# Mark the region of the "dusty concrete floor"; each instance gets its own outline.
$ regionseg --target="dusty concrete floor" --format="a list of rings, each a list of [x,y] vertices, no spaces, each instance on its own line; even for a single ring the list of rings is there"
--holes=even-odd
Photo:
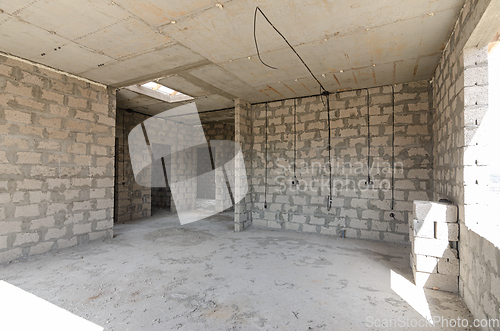
[[[404,320],[423,319],[407,302],[390,289],[390,269],[410,278],[409,247],[405,245],[336,238],[311,234],[274,231],[252,228],[240,233],[233,232],[233,221],[231,213],[224,213],[201,221],[181,226],[174,214],[157,215],[147,220],[115,226],[115,239],[72,248],[0,266],[0,278],[101,326],[108,330],[352,330],[408,329],[404,327],[385,328],[368,324],[385,319]],[[469,313],[457,295],[433,290],[425,292],[433,315],[449,318],[470,318]]]

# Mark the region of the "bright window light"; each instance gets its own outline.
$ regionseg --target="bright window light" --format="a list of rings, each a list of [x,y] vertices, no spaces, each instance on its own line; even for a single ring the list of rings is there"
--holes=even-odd
[[[500,88],[500,46],[497,45],[490,51],[488,60],[489,78],[489,106],[490,110],[487,116],[489,116],[487,123],[490,125],[488,139],[493,142],[495,142],[490,150],[490,181],[489,185],[490,191],[491,205],[498,207],[498,203],[500,200],[500,155],[498,152],[498,142],[500,139],[500,134],[497,126],[500,124],[500,113],[498,110],[500,106],[500,95],[497,93]]]
[[[426,297],[425,292],[422,286],[418,286],[414,284],[408,280],[403,276],[391,269],[390,273],[390,277],[391,289],[403,299],[423,317],[433,325],[433,319],[428,302]]]
[[[151,81],[140,85],[143,87],[145,87],[150,89],[172,97],[172,98],[179,99],[179,101],[189,100],[194,98],[190,96],[174,90],[170,88],[156,82]]]
[[[477,128],[464,152],[464,158],[470,164],[476,163],[478,166],[464,166],[464,178],[468,178],[469,182],[464,188],[465,210],[464,208],[465,225],[470,229],[496,246],[500,248],[500,223],[498,216],[500,212],[500,155],[498,151],[498,144],[500,140],[500,132],[498,128],[500,124],[500,96],[498,92],[500,88],[500,48],[498,44],[491,43],[489,47],[488,62],[488,107],[470,110],[479,113],[482,118],[476,122]]]

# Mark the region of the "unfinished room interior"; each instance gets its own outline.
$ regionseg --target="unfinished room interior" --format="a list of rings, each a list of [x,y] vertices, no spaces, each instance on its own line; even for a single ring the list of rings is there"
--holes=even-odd
[[[500,5],[500,0],[284,0],[0,0],[0,330],[422,330],[500,330],[500,147]]]

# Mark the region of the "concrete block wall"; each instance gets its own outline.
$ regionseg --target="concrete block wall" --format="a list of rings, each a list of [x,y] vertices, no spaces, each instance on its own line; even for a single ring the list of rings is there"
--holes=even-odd
[[[475,180],[471,173],[478,173],[474,168],[479,169],[483,165],[480,159],[472,157],[474,146],[470,146],[470,140],[475,134],[488,107],[487,56],[486,50],[469,45],[469,40],[490,1],[474,0],[466,2],[438,66],[433,78],[434,122],[433,132],[434,136],[434,157],[435,161],[434,172],[434,199],[447,198],[459,206],[458,214],[460,230],[458,253],[460,260],[459,293],[476,319],[500,319],[500,250],[492,242],[485,238],[485,234],[474,229],[474,224],[492,224],[491,218],[481,216],[479,212],[485,208],[470,208],[475,204],[482,203],[474,200],[480,195],[475,190]]]
[[[464,138],[463,134],[464,120],[464,105],[463,86],[464,80],[463,55],[461,50],[447,48],[443,54],[443,57],[435,72],[433,80],[433,94],[434,116],[433,126],[434,140],[434,189],[436,193],[435,200],[442,198],[448,199],[460,206],[463,205],[463,154]]]
[[[150,200],[150,205],[151,215],[160,210],[170,210],[171,204],[171,194],[170,189],[167,184],[162,187],[151,187],[150,192],[151,199]],[[151,183],[165,183],[165,176],[162,168],[161,171],[151,173]],[[163,160],[165,164],[170,164],[170,156],[165,156]],[[145,200],[144,207],[148,208],[147,207],[149,201]],[[160,159],[159,166],[164,167]],[[146,187],[143,188],[146,189]]]
[[[150,115],[143,114],[118,108],[117,113],[116,143],[117,149],[116,158],[115,213],[115,218],[117,222],[125,222],[149,217],[154,209],[163,209],[169,206],[171,212],[176,210],[171,195],[170,188],[152,188],[141,185],[135,180],[131,165],[128,144],[128,136],[131,130],[137,125],[151,117]],[[212,122],[203,119],[202,124],[205,135],[207,139],[228,140],[234,141],[234,123]],[[167,199],[171,201],[164,201]]]
[[[225,163],[234,158],[234,144],[230,143],[230,142],[235,140],[235,132],[234,121],[211,121],[207,118],[202,117],[202,123],[207,141],[218,140],[210,144],[212,151],[212,156],[214,159],[214,164],[216,168],[214,181],[215,179],[215,211],[220,212],[232,207],[231,199],[227,188],[234,184],[234,179],[231,184],[230,179],[234,177],[234,173],[224,173],[220,167],[224,166]]]
[[[170,189],[166,187],[162,188],[151,188],[151,214],[154,215],[158,211],[171,211],[172,204],[171,195]]]
[[[423,81],[414,83],[395,85],[394,90],[394,153],[395,157],[394,206],[392,211],[392,150],[393,128],[392,86],[386,86],[369,89],[370,99],[370,164],[372,185],[366,185],[368,170],[368,143],[367,90],[341,92],[330,95],[332,179],[334,190],[331,210],[327,211],[327,198],[329,194],[328,137],[326,102],[319,97],[296,99],[296,144],[297,150],[296,173],[300,186],[292,186],[294,153],[294,100],[268,103],[268,179],[267,209],[264,208],[265,196],[265,168],[266,104],[253,105],[253,147],[251,181],[253,190],[253,224],[257,226],[318,233],[338,236],[343,229],[347,237],[399,242],[408,242],[408,221],[411,217],[413,200],[429,200],[432,196],[432,137],[431,92],[429,82]],[[393,211],[395,218],[389,217]]]
[[[220,121],[212,121],[202,120],[202,124],[207,141],[214,140],[221,140],[234,141],[234,122]],[[210,195],[204,198],[211,199],[216,199],[216,189],[215,182],[216,178],[211,174],[198,179],[198,185],[203,185],[203,188],[198,187],[199,190]],[[213,155],[215,163],[219,164],[218,160],[223,160],[227,159],[229,150],[233,145],[218,143],[218,142],[211,145]],[[212,170],[212,165],[210,159],[206,160],[201,160],[202,164],[198,164],[198,168],[205,166],[205,172]],[[217,200],[222,203],[224,199],[224,193],[220,184],[217,191],[218,195]],[[222,171],[220,174],[216,171],[217,180],[226,186],[226,180]],[[217,210],[224,207],[220,205]],[[202,154],[206,157],[210,155]],[[216,153],[213,153],[214,148]]]
[[[171,211],[172,203],[172,197],[170,189],[167,182],[167,185],[163,187],[151,187],[151,215],[153,215],[159,211]],[[152,179],[152,183],[156,183],[165,182],[165,176],[163,171],[158,172],[151,173]],[[170,164],[170,156],[168,155],[163,158],[165,165]]]
[[[205,148],[200,149],[197,150],[199,151],[197,161],[197,198],[202,199],[215,199],[215,174],[211,172],[213,169],[211,158],[209,153],[206,153]]]
[[[85,243],[92,240],[112,237],[114,184],[115,122],[115,93],[113,89],[7,55],[0,55],[0,263],[19,258]]]
[[[488,154],[497,151],[497,142],[487,141],[489,137],[481,135],[477,138],[482,121],[487,112],[499,111],[488,106],[488,93],[496,93],[488,88],[488,77],[487,73],[488,61],[487,46],[482,48],[464,48],[464,125],[463,129],[464,143],[464,152],[463,171],[464,181],[463,204],[461,208],[462,215],[460,244],[461,264],[460,275],[461,279],[460,288],[465,301],[475,316],[481,318],[500,319],[500,251],[498,244],[500,232],[498,218],[498,201],[494,199],[488,199],[491,195],[489,184]]]
[[[234,209],[234,205],[236,201],[235,192],[235,146],[234,141],[224,140],[222,141],[213,141],[211,144],[212,149],[216,145],[214,154],[216,189],[215,195],[216,203],[215,211],[220,212],[230,209]]]
[[[202,116],[201,121],[205,135],[207,140],[224,140],[235,141],[235,130],[234,121],[210,121]]]
[[[243,154],[245,169],[237,165],[235,168],[235,195],[239,196],[243,194],[244,187],[248,187],[248,191],[243,200],[235,204],[235,231],[241,231],[252,225],[252,213],[253,203],[252,199],[253,187],[251,184],[252,168],[252,151],[254,140],[252,107],[251,104],[241,99],[235,99],[235,141],[239,146]]]
[[[169,156],[170,166],[166,164],[167,175],[175,179],[168,182],[176,203],[171,205],[171,210],[179,212],[194,209],[196,202],[196,148],[186,148],[191,145],[193,140],[199,141],[201,136],[195,137],[191,125],[186,125],[180,122],[168,122],[169,127],[165,128],[165,122],[160,119],[132,111],[125,111],[125,131],[119,118],[117,122],[119,127],[119,135],[123,137],[123,148],[119,149],[124,163],[123,167],[117,167],[117,177],[125,177],[125,186],[116,189],[121,191],[117,200],[120,205],[119,221],[125,221],[144,218],[151,216],[151,189],[152,183],[161,183],[166,186],[161,159],[155,160],[153,166],[151,162],[151,151],[161,152],[162,157],[171,152]],[[130,139],[134,139],[136,154],[130,155]],[[139,174],[133,174],[131,160],[141,170]],[[132,131],[136,136],[129,136]],[[177,137],[186,137],[181,140]],[[141,130],[141,125],[146,134]],[[131,131],[138,127],[139,130]]]
[[[136,182],[132,169],[128,144],[128,136],[130,132],[134,127],[150,117],[150,116],[131,111],[117,108],[116,135],[116,142],[115,193],[115,222],[125,222],[145,218],[151,216],[151,188],[140,185]]]
[[[498,246],[498,239],[500,233],[497,210],[498,201],[491,201],[496,206],[491,206],[488,198],[491,194],[489,184],[488,154],[497,151],[497,146],[490,147],[486,137],[477,138],[482,120],[487,112],[499,111],[488,106],[488,93],[494,91],[489,91],[487,70],[488,64],[487,46],[482,48],[467,48],[463,49],[464,83],[463,93],[464,97],[464,125],[462,129],[464,138],[463,153],[463,204],[460,209],[462,214],[460,228],[461,232],[460,251],[462,261],[460,272],[461,280],[460,287],[465,301],[475,316],[481,318],[500,319],[500,250]]]
[[[175,133],[161,132],[165,130],[159,122],[152,125],[153,132],[160,132],[157,137],[162,137],[155,143],[160,143],[172,146],[176,145],[177,151],[171,155],[171,161],[170,172],[167,168],[167,176],[170,175],[172,177],[169,183],[175,203],[171,208],[179,213],[196,209],[197,181],[196,177],[197,173],[197,150],[194,148],[186,148],[194,143],[192,141],[200,141],[204,139],[202,131],[196,136],[191,125],[185,125],[182,123],[175,124]],[[181,140],[179,137],[186,138]],[[151,137],[150,133],[147,137]],[[149,128],[146,129],[151,132]]]

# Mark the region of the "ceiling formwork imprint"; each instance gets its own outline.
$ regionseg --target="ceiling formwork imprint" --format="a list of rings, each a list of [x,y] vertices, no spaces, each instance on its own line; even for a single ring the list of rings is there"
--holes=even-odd
[[[253,16],[256,5],[261,8],[297,51],[329,92],[430,79],[465,0],[420,0],[396,2],[389,0],[370,1],[310,0],[279,1],[269,0],[183,0],[117,0],[111,1],[93,0],[79,1],[57,0],[0,0],[0,43],[2,51],[107,85],[121,87],[158,79],[161,84],[194,97],[200,111],[231,107],[234,98],[241,98],[253,103],[316,94],[320,93],[318,84],[284,41],[262,17],[257,17],[256,34],[262,59],[267,63],[279,69],[273,70],[263,65],[257,57],[253,32]],[[118,93],[118,98],[128,106],[144,107],[145,112],[153,114],[177,104],[144,104],[140,94],[122,89]]]

